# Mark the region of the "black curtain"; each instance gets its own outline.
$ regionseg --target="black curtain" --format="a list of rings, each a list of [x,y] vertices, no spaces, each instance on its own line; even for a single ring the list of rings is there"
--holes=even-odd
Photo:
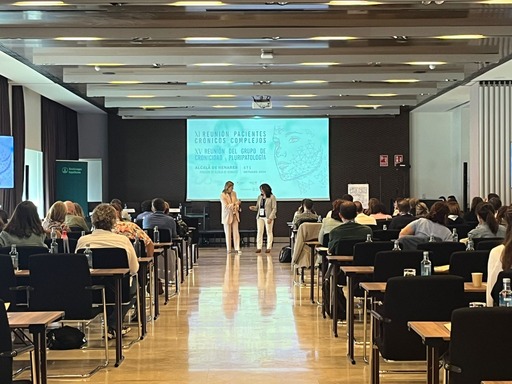
[[[45,212],[55,200],[56,166],[56,160],[78,160],[78,128],[77,113],[70,109],[44,97],[41,97],[41,120],[42,140],[43,162],[43,171],[45,195]]]
[[[0,135],[7,136],[11,135],[10,117],[9,106],[9,89],[8,80],[4,77],[0,75]],[[10,207],[10,189],[0,189],[0,203],[5,211],[10,215],[14,207]]]

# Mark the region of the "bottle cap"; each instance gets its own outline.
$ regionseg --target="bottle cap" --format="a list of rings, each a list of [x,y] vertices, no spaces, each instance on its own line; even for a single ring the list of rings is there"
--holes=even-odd
[[[503,283],[510,283],[511,279],[509,278],[503,278]]]

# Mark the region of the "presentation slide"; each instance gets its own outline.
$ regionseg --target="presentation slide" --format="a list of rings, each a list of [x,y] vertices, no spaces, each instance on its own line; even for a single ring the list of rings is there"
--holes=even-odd
[[[235,190],[241,200],[255,200],[260,193],[259,186],[264,183],[269,184],[275,196],[280,200],[299,200],[305,198],[321,200],[329,200],[329,123],[327,118],[279,119],[188,119],[187,124],[187,200],[218,200],[226,181],[234,181]]]
[[[12,136],[0,136],[0,188],[14,188],[14,142]]]

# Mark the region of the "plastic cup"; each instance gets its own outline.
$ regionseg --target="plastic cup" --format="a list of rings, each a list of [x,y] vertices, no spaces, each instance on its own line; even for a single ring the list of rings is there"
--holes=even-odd
[[[416,276],[416,270],[414,269],[404,269],[403,276]]]
[[[479,272],[475,272],[471,274],[472,276],[472,282],[473,286],[477,288],[482,286],[482,283],[483,273]]]

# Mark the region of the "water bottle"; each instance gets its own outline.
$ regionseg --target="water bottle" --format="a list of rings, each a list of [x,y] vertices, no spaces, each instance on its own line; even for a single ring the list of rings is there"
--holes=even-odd
[[[395,251],[401,251],[400,245],[399,244],[399,240],[397,239],[394,240],[394,245],[392,250]]]
[[[322,222],[322,218],[321,215],[318,215],[317,222],[320,223]]]
[[[92,269],[93,267],[93,258],[92,251],[90,247],[90,244],[86,244],[86,247],[84,251],[84,255],[86,256],[89,268]]]
[[[10,256],[12,261],[13,267],[15,270],[19,270],[19,261],[17,249],[15,244],[12,244],[11,246],[11,250],[9,253]]]
[[[141,255],[141,247],[140,240],[138,235],[136,235],[135,238],[133,245],[135,250],[137,257],[140,257]]]
[[[452,238],[453,242],[458,242],[459,240],[459,238],[456,228],[453,228],[452,233]]]
[[[502,307],[512,307],[512,296],[511,283],[511,279],[509,278],[503,278],[503,289],[504,290],[500,291],[499,298],[499,306]]]
[[[367,234],[366,241],[367,242],[372,242],[372,236],[371,234]]]
[[[66,230],[63,230],[62,233],[61,237],[63,242],[63,252],[66,253],[70,253],[69,242],[68,236]]]
[[[160,242],[160,238],[159,233],[158,226],[155,226],[153,232],[153,239],[155,243],[159,243]]]
[[[423,254],[423,259],[421,262],[421,276],[430,276],[432,273],[432,264],[430,260],[429,259],[429,253],[428,251],[424,251]]]
[[[59,253],[58,252],[57,234],[55,228],[52,228],[51,231],[51,243],[49,252],[53,254]]]
[[[468,241],[466,247],[466,251],[472,251],[476,250],[474,248],[474,243],[471,235],[468,236]]]
[[[382,229],[385,230],[387,230],[387,225],[383,225]]]
[[[85,231],[81,231],[81,236],[85,236]]]
[[[431,234],[429,238],[429,242],[435,242],[435,238],[433,234]]]

